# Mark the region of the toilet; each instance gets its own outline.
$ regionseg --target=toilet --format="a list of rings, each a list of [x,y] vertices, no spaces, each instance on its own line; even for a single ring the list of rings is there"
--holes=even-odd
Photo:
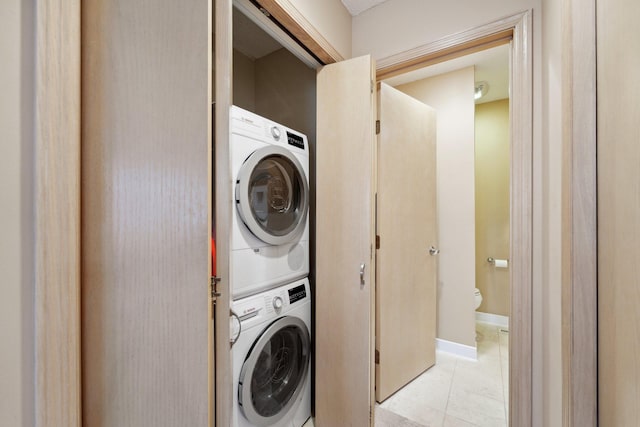
[[[474,292],[475,296],[475,309],[477,310],[481,304],[482,302],[482,295],[479,289],[477,288],[476,287]]]

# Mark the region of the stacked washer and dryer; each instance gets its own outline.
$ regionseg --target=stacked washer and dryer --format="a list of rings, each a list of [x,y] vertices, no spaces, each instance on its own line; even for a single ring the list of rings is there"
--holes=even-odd
[[[311,294],[307,277],[309,272],[309,183],[308,179],[309,149],[305,135],[233,105],[230,116],[230,149],[234,211],[232,222],[230,262],[231,266],[232,352],[234,398],[233,427],[301,427],[310,416],[311,314]]]

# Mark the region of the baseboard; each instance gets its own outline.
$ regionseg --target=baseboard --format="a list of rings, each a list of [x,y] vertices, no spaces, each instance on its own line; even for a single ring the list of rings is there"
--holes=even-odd
[[[440,351],[474,360],[477,360],[477,348],[474,346],[470,346],[441,339],[436,338],[436,349]]]
[[[476,310],[476,321],[487,323],[508,329],[509,327],[509,317],[507,316],[500,315],[488,313],[478,312]]]

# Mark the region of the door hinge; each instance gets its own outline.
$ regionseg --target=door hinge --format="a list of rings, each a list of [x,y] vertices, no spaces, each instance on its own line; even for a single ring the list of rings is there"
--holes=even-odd
[[[376,135],[380,134],[380,120],[376,120],[375,126],[376,130]]]
[[[380,357],[379,350],[376,349],[375,352],[375,364],[379,364],[380,362]]]
[[[217,297],[221,297],[221,293],[217,291],[217,284],[220,283],[221,279],[220,277],[212,276],[210,278],[210,293],[212,301],[216,301]]]
[[[380,249],[380,236],[378,235],[376,235],[376,239],[375,243],[376,249]]]
[[[375,84],[373,80],[370,80],[370,87],[371,93],[374,93]]]

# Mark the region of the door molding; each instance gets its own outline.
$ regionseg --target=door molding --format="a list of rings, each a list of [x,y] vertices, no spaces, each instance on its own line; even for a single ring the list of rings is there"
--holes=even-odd
[[[377,70],[377,80],[389,77],[507,43],[511,40],[511,91],[510,114],[511,149],[510,196],[510,225],[511,229],[510,256],[511,309],[510,324],[510,366],[509,405],[510,425],[522,427],[532,426],[532,257],[533,196],[532,177],[533,143],[532,12],[528,10],[467,31],[461,32],[379,60]]]
[[[214,344],[211,348],[214,352],[213,378],[214,384],[209,396],[216,399],[210,403],[213,414],[210,426],[230,426],[233,407],[232,391],[232,363],[231,359],[229,319],[231,296],[229,277],[230,232],[232,216],[234,207],[228,202],[232,199],[229,157],[229,137],[230,109],[232,102],[232,60],[233,56],[232,37],[232,0],[214,0],[215,35],[214,39],[215,49],[214,80],[215,119],[213,148],[215,159],[213,181],[222,184],[215,187],[215,194],[216,264],[216,273],[221,280],[218,286],[220,294],[216,299],[214,314],[215,330],[213,334]],[[230,392],[220,392],[226,389]]]
[[[563,397],[563,426],[596,426],[598,422],[598,340],[597,321],[597,196],[596,163],[597,134],[596,69],[596,0],[583,1],[565,0],[563,4],[564,21],[562,46],[563,50],[562,101],[563,120],[562,249],[562,341]]]
[[[260,8],[265,10],[272,18],[276,23],[284,28],[289,32],[290,36],[322,62],[323,65],[341,61],[345,59],[324,37],[295,6],[291,0],[254,0],[259,4]]]
[[[80,321],[80,81],[80,2],[76,0],[67,2],[59,0],[49,1],[38,0],[35,4],[36,14],[36,55],[35,86],[36,113],[35,124],[35,297],[35,426],[81,426]]]

